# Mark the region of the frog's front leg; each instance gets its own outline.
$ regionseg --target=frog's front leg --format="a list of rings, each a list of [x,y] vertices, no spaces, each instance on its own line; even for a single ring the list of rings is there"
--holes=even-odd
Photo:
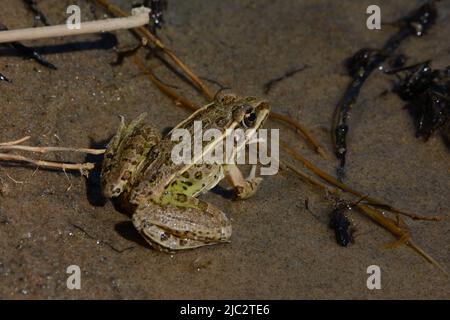
[[[230,183],[233,187],[237,198],[242,200],[247,199],[254,195],[257,190],[259,185],[263,179],[260,177],[256,177],[256,166],[252,166],[251,172],[247,178],[245,178],[239,168],[234,164],[229,164],[224,167],[225,175]]]
[[[189,197],[182,193],[173,195],[170,204],[158,204],[151,201],[137,208],[132,218],[133,223],[136,228],[152,247],[164,251],[171,251],[196,248],[202,246],[215,244],[223,242],[229,242],[232,233],[231,222],[223,212],[214,206],[197,198]]]

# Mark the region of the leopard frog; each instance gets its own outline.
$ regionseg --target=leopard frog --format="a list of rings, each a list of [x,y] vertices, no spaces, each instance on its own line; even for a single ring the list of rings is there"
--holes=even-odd
[[[166,137],[161,137],[158,131],[146,123],[144,114],[126,126],[123,119],[117,132],[108,145],[102,166],[101,181],[103,194],[109,198],[117,198],[119,203],[131,211],[134,226],[151,246],[159,250],[169,252],[177,250],[188,249],[230,241],[232,230],[229,218],[220,209],[196,197],[214,187],[226,176],[234,188],[237,198],[245,199],[253,195],[261,179],[253,175],[245,180],[235,164],[206,164],[195,159],[189,163],[175,164],[171,156],[173,148],[177,142],[172,140],[171,136],[175,129],[182,128],[193,134],[195,121],[201,121],[203,130],[216,129],[221,132],[221,139],[225,139],[227,130],[241,128],[245,133],[246,142],[250,140],[268,117],[269,109],[267,102],[252,97],[240,98],[234,95],[226,94],[216,98],[213,102],[201,108],[179,124]],[[203,150],[214,147],[220,139],[203,142]]]

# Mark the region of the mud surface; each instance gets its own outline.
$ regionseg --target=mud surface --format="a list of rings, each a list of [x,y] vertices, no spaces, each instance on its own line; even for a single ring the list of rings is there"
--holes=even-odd
[[[232,243],[172,255],[151,251],[132,226],[129,218],[100,197],[95,174],[88,183],[81,176],[2,163],[0,171],[0,298],[146,298],[262,298],[266,299],[331,298],[371,299],[388,298],[450,298],[450,280],[406,246],[388,250],[382,247],[395,240],[390,234],[355,212],[350,215],[357,230],[356,243],[342,249],[336,243],[326,217],[332,205],[326,196],[287,171],[266,178],[256,196],[244,202],[234,202],[212,193],[203,197],[228,213],[233,221]],[[217,81],[243,95],[265,96],[276,111],[296,119],[309,128],[331,155],[329,131],[333,110],[349,80],[341,62],[362,47],[380,47],[395,28],[386,24],[380,32],[366,29],[366,9],[371,1],[227,0],[170,1],[161,39],[200,76]],[[33,144],[86,147],[103,145],[117,129],[120,114],[130,119],[146,111],[160,130],[173,126],[190,113],[172,104],[127,58],[122,66],[112,67],[115,56],[112,46],[124,47],[135,45],[137,41],[125,31],[112,34],[32,42],[59,69],[53,72],[19,56],[12,50],[0,47],[0,72],[12,80],[12,84],[1,82],[0,142],[31,135]],[[368,81],[352,114],[348,161],[348,184],[368,194],[385,199],[403,209],[424,214],[448,214],[450,210],[449,150],[438,136],[425,143],[415,138],[413,121],[396,94],[382,94],[391,87],[391,80],[377,71]],[[439,5],[440,18],[425,38],[408,40],[400,47],[412,63],[433,58],[433,67],[442,68],[450,64],[448,30],[450,3],[443,0]],[[450,271],[450,222],[428,222],[406,221],[417,243]],[[33,25],[33,16],[19,0],[2,2],[0,21],[12,29]],[[268,128],[280,128],[281,136],[309,159],[333,175],[337,161],[323,159],[311,152],[291,129],[277,122],[269,122]],[[148,60],[149,64],[164,82],[177,86],[184,95],[200,106],[206,101],[157,60]],[[379,1],[384,22],[395,21],[420,3],[416,1]],[[41,9],[53,24],[64,22],[66,7],[74,1],[38,0]],[[263,83],[303,64],[309,65],[307,69],[277,84],[266,97],[263,92]],[[382,289],[370,291],[366,288],[367,266],[379,265],[382,272]],[[71,265],[81,266],[82,290],[68,290],[66,268]],[[86,1],[79,1],[85,21],[103,17],[102,8],[93,9]],[[61,161],[85,161],[84,155],[62,154],[47,158]],[[287,155],[282,154],[282,160],[291,161]],[[128,10],[127,0],[120,4]],[[305,199],[309,204],[309,211],[305,209]],[[219,88],[209,82],[214,91]]]

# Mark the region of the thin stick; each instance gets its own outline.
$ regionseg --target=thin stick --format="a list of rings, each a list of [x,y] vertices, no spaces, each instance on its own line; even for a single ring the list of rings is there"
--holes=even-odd
[[[414,220],[440,221],[445,218],[441,216],[424,216],[418,215],[414,213],[409,213],[396,208],[383,202],[383,201],[370,197],[366,197],[366,195],[360,192],[353,189],[345,184],[338,181],[333,177],[320,169],[307,160],[302,156],[296,152],[285,143],[283,141],[279,141],[282,148],[297,160],[301,162],[305,167],[324,180],[333,185],[344,191],[348,192],[361,198],[365,196],[365,202],[371,205],[380,207],[392,212],[400,214],[408,217]]]
[[[323,148],[306,129],[302,125],[290,118],[286,116],[277,113],[271,112],[269,116],[271,118],[288,123],[298,130],[303,135],[307,142],[308,143],[312,146],[315,151],[316,152],[322,156],[323,158],[328,159],[328,158],[327,154]]]
[[[145,27],[139,27],[134,29],[135,34],[138,36],[145,46],[149,42],[150,42],[160,49],[173,61],[182,69],[198,89],[199,88],[209,101],[214,98],[214,95],[204,83],[197,77],[193,71],[189,68],[168,48],[155,36]],[[97,0],[95,1],[104,7],[115,16],[126,16],[126,12],[125,12],[118,7],[114,5],[110,4],[105,0]]]
[[[105,149],[96,149],[78,148],[56,147],[38,147],[19,145],[1,145],[0,143],[0,150],[17,150],[33,152],[41,153],[56,152],[73,152],[91,154],[95,155],[99,155],[105,153]]]
[[[195,105],[185,98],[178,94],[172,89],[159,80],[153,73],[151,69],[145,66],[144,62],[138,56],[133,56],[133,60],[136,65],[143,73],[149,77],[149,78],[160,90],[174,101],[176,105],[180,105],[192,111],[199,109]]]
[[[30,139],[32,137],[30,136],[26,136],[22,138],[14,141],[2,143],[0,143],[0,146],[11,146],[19,144]]]
[[[399,240],[406,239],[405,244],[409,246],[429,262],[437,267],[441,271],[448,276],[447,271],[435,260],[422,249],[411,241],[409,233],[398,226],[395,221],[391,219],[386,217],[381,213],[377,210],[362,204],[357,204],[358,209],[373,220],[399,238]]]
[[[67,25],[61,25],[30,28],[4,31],[0,32],[0,43],[17,42],[17,41],[32,40],[55,37],[71,36],[84,34],[95,33],[117,30],[134,28],[145,25],[149,23],[149,17],[150,9],[143,7],[133,9],[132,15],[124,18],[118,18],[84,22],[80,23],[80,28],[76,29],[69,29]]]
[[[0,161],[12,161],[29,163],[41,167],[53,169],[72,170],[82,171],[94,169],[95,165],[94,163],[88,163],[76,164],[64,163],[36,160],[31,159],[18,155],[14,155],[10,154],[0,153]]]

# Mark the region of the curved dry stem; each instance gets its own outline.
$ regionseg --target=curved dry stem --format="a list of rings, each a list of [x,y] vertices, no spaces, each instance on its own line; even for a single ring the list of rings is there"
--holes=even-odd
[[[138,57],[134,55],[133,60],[136,65],[143,73],[149,77],[149,78],[160,90],[174,101],[176,105],[179,105],[187,108],[193,111],[199,109],[189,101],[177,93],[158,79],[154,75],[150,68],[146,66],[142,60]]]
[[[399,239],[402,239],[401,243],[409,246],[427,261],[439,269],[443,273],[448,276],[447,272],[438,262],[412,241],[409,232],[399,227],[395,221],[385,216],[377,210],[365,205],[359,203],[356,205],[360,212],[381,226]],[[321,189],[327,193],[333,194],[339,196],[339,189],[330,188],[330,187],[314,179],[305,173],[301,172],[293,166],[282,161],[281,164],[298,175],[302,180],[307,182],[312,185]]]
[[[301,124],[287,116],[283,115],[273,112],[270,113],[270,118],[272,118],[286,123],[292,126],[300,132],[303,136],[307,142],[312,147],[314,151],[321,155],[323,158],[327,159],[329,158],[327,154],[324,149],[317,141]]]
[[[155,36],[145,27],[140,27],[133,29],[145,46],[149,42],[153,43],[157,47],[161,50],[177,65],[181,68],[197,88],[205,95],[208,100],[212,100],[214,97],[214,95],[208,88],[192,70],[188,67],[174,54],[172,50],[168,48]],[[122,10],[118,7],[109,3],[108,1],[104,0],[96,0],[96,2],[103,6],[107,10],[111,13],[116,16],[127,16],[127,13]]]
[[[429,262],[438,268],[442,272],[447,276],[450,276],[445,269],[433,258],[411,240],[411,236],[409,232],[399,227],[395,221],[385,216],[377,210],[370,207],[366,205],[361,204],[357,204],[356,207],[367,216],[383,227],[388,230],[393,234],[400,239],[405,240],[404,243],[410,247]]]
[[[324,180],[342,190],[350,193],[364,199],[365,202],[373,206],[376,206],[395,213],[406,216],[414,220],[440,221],[445,218],[442,216],[424,216],[413,213],[406,212],[388,204],[383,201],[370,197],[368,197],[364,194],[360,192],[353,189],[345,184],[338,181],[333,177],[320,169],[307,160],[302,156],[291,148],[285,143],[280,140],[280,144],[283,149],[297,160],[301,162],[305,167]]]

